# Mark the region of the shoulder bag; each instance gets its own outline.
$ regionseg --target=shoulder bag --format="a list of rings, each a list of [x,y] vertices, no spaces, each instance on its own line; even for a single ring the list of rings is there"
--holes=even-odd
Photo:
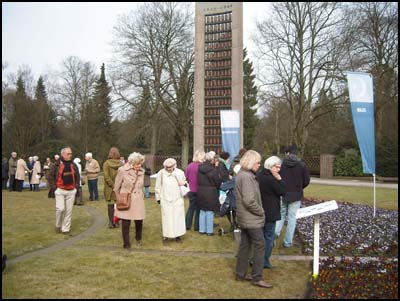
[[[117,209],[121,211],[129,209],[131,204],[131,193],[132,193],[134,188],[135,188],[136,182],[133,185],[131,192],[128,193],[119,193],[117,197],[116,205]]]

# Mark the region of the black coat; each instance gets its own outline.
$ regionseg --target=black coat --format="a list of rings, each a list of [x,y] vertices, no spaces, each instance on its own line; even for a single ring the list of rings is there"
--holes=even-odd
[[[9,166],[8,161],[7,159],[3,159],[2,162],[2,179],[8,179],[9,177],[8,172],[9,174]]]
[[[286,193],[286,188],[285,184],[283,180],[277,180],[272,174],[270,170],[264,168],[258,173],[257,178],[259,183],[262,201],[263,208],[265,212],[265,222],[274,222],[281,219],[281,215],[280,210],[281,210],[280,201],[280,197]]]
[[[281,165],[280,174],[285,183],[287,190],[286,194],[284,195],[283,200],[290,203],[296,201],[301,201],[303,197],[303,189],[309,185],[310,181],[309,173],[307,168],[304,162],[294,154],[289,154],[291,155],[286,156]]]
[[[219,201],[219,189],[222,182],[222,176],[217,168],[209,162],[205,162],[199,166],[197,180],[198,178],[198,188],[196,198],[196,203],[199,209],[209,211],[219,211],[220,204]]]

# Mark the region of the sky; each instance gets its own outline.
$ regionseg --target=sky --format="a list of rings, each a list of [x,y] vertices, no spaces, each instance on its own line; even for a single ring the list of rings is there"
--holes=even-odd
[[[112,31],[120,15],[128,13],[137,7],[138,2],[61,2],[2,2],[2,62],[7,64],[6,72],[16,73],[19,67],[25,64],[30,67],[36,79],[42,74],[46,74],[52,71],[61,69],[61,62],[69,56],[76,56],[83,60],[92,62],[100,69],[101,64],[110,62],[112,55],[112,43],[113,36]],[[250,59],[255,48],[251,40],[251,34],[255,28],[255,22],[265,17],[268,12],[268,4],[260,2],[243,2],[244,46],[248,49]]]

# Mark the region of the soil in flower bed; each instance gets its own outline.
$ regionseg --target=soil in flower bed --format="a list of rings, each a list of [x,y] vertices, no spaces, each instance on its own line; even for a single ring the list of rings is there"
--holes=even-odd
[[[315,278],[311,276],[305,298],[310,299],[398,299],[398,258],[390,259],[364,260],[356,257],[352,258],[347,258],[343,257],[337,262],[334,257],[330,257],[320,262],[320,274]]]
[[[377,208],[375,218],[373,218],[373,210],[370,206],[353,204],[344,202],[338,202],[338,209],[326,213],[320,214],[320,256],[338,256],[342,255],[355,256],[373,256],[394,257],[398,257],[398,212],[393,210],[386,210]],[[313,217],[305,217],[297,220],[297,224],[296,231],[302,243],[303,253],[307,255],[312,255],[313,251]],[[303,207],[314,205],[323,202],[322,200],[304,200],[302,206]]]

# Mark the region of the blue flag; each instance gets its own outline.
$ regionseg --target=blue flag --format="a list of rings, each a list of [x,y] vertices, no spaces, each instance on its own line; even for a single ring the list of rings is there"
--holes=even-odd
[[[367,174],[375,174],[375,140],[374,111],[373,88],[372,76],[368,73],[354,72],[347,72],[348,87],[353,120],[356,134],[361,153],[363,166],[363,172]]]
[[[232,158],[238,154],[240,149],[240,112],[237,110],[221,110],[220,113],[221,122],[222,144],[222,150],[228,152]]]

